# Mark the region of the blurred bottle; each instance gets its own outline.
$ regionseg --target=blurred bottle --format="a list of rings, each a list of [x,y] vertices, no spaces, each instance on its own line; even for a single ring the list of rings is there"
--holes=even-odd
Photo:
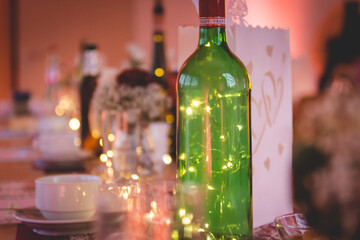
[[[83,63],[82,68],[82,77],[79,88],[80,94],[81,123],[81,137],[82,147],[86,149],[91,149],[93,144],[95,140],[91,133],[89,119],[89,115],[92,97],[97,85],[97,80],[99,76],[100,71],[100,67],[97,44],[91,43],[84,43],[83,46],[82,59]]]
[[[176,111],[175,99],[176,95],[175,91],[176,73],[174,74],[168,72],[165,54],[164,27],[164,8],[161,0],[155,0],[155,3],[153,11],[154,21],[153,44],[153,51],[152,74],[163,87],[172,100],[172,107],[171,111],[167,113],[164,117],[165,121],[171,125],[168,135],[169,149],[169,153],[172,157],[172,159],[175,159],[176,148],[175,141],[176,143],[175,134],[176,124],[176,119],[175,115]]]
[[[55,46],[50,46],[47,55],[46,67],[45,74],[46,94],[46,100],[54,104],[57,100],[57,93],[56,93],[58,85],[59,82],[61,77],[60,66],[57,51]]]
[[[154,17],[154,21],[153,44],[153,55],[152,70],[152,74],[158,81],[162,85],[164,89],[168,89],[167,76],[167,72],[165,55],[164,36],[163,30],[164,16],[164,9],[161,0],[155,0],[155,6],[153,10]]]
[[[73,81],[74,85],[80,86],[83,74],[83,53],[86,43],[87,42],[82,41],[79,46],[79,51],[74,60],[74,66],[73,70],[71,74],[71,77]]]

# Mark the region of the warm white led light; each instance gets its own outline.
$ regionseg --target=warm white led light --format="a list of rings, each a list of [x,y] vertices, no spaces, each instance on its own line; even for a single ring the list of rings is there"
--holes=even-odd
[[[71,120],[70,118],[69,125],[70,129],[74,131],[78,130],[80,127],[80,121],[76,118],[72,118]]]
[[[167,165],[171,164],[172,160],[171,156],[168,154],[164,154],[162,157],[163,162]]]

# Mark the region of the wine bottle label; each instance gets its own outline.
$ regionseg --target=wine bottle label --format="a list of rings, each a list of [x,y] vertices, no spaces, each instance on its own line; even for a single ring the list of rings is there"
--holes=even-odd
[[[100,73],[100,65],[97,51],[95,50],[88,50],[84,52],[83,69],[83,74],[86,75],[90,75],[94,76]]]
[[[200,27],[225,27],[225,18],[200,18]]]

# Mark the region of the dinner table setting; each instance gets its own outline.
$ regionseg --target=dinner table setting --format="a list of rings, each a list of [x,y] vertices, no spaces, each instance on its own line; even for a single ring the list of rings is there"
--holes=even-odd
[[[150,152],[149,141],[143,141],[143,158],[135,160],[127,145],[119,150],[133,162],[124,159],[117,163],[113,160],[117,154],[111,138],[111,124],[116,123],[113,112],[106,110],[102,115],[102,134],[109,137],[100,141],[102,153],[98,154],[95,149],[84,149],[78,142],[78,126],[71,115],[57,116],[45,101],[30,101],[27,111],[18,113],[14,112],[15,104],[9,100],[1,103],[0,154],[0,233],[1,239],[31,240],[36,239],[139,239],[174,239],[174,231],[186,229],[187,223],[183,221],[179,223],[174,216],[180,201],[199,209],[202,208],[202,194],[191,190],[196,186],[184,187],[183,191],[178,188],[176,178],[176,163],[169,154],[164,154],[167,150],[159,134],[168,130],[169,126],[158,122],[151,126],[153,137],[158,147],[158,152],[152,150],[150,159],[160,158],[159,162],[155,160],[150,164],[140,162],[146,160],[146,151]],[[274,221],[254,228],[253,239],[280,239]],[[133,141],[130,137],[117,134],[124,140]],[[183,192],[183,196],[191,196],[191,200],[177,196]]]
[[[35,164],[36,159],[40,156],[31,147],[20,143],[25,140],[18,138],[16,140],[12,139],[11,147],[7,146],[1,149],[2,151],[0,165],[0,233],[1,239],[30,239],[75,239],[106,239],[104,238],[96,238],[96,233],[94,229],[98,228],[100,223],[93,217],[70,216],[70,219],[63,219],[59,216],[45,216],[40,209],[42,204],[51,204],[59,210],[67,208],[74,203],[73,195],[68,195],[68,201],[61,200],[64,205],[56,207],[54,202],[59,196],[60,192],[56,193],[45,186],[40,187],[45,192],[35,192],[39,186],[38,184],[55,184],[50,182],[51,178],[60,177],[58,181],[69,181],[78,182],[82,177],[89,178],[84,180],[88,185],[95,184],[86,194],[91,194],[103,181],[101,177],[101,173],[97,171],[102,162],[91,156],[84,161],[82,168],[68,169],[61,168],[57,171],[53,166],[50,170],[44,169]],[[268,223],[270,224],[254,229],[254,237],[259,236],[254,239],[279,239],[275,227],[273,223]],[[175,175],[175,170],[173,165],[164,169],[164,174],[161,178],[157,177],[153,177],[153,181],[171,181],[174,185]],[[75,179],[65,179],[72,176]],[[20,137],[32,137],[24,135]],[[72,206],[76,209],[80,206]],[[61,188],[60,184],[57,188]]]
[[[141,144],[143,154],[150,154],[146,157],[136,158],[131,147],[125,143],[134,141],[129,131],[132,127],[131,123],[125,128],[124,115],[105,110],[102,116],[102,138],[99,142],[102,152],[98,155],[95,150],[83,149],[77,142],[74,133],[79,129],[70,124],[73,118],[39,113],[24,116],[3,114],[9,112],[3,109],[1,123],[0,146],[0,239],[34,240],[39,239],[79,240],[88,239],[217,239],[200,226],[204,216],[204,208],[203,201],[205,192],[199,184],[179,184],[176,177],[177,167],[170,154],[167,154],[163,147],[160,154],[149,150],[149,140],[153,141],[149,134]],[[301,173],[294,173],[295,193],[294,207],[291,212],[274,216],[273,220],[253,227],[252,239],[274,240],[295,239],[341,239],[322,236],[311,229],[301,204],[316,204],[307,199],[309,188],[303,184]],[[295,167],[301,169],[305,153],[309,159],[319,156],[307,150],[296,152],[294,159]],[[157,135],[168,128],[160,128],[157,123],[153,132]],[[111,126],[119,124],[122,130],[116,133]],[[157,157],[162,160],[141,163]],[[157,143],[160,147],[164,139],[157,138]],[[185,213],[185,209],[191,209],[191,214]],[[136,124],[142,123],[135,116]],[[116,157],[119,153],[127,158]],[[179,234],[186,234],[179,238]],[[18,118],[23,118],[20,122]]]
[[[13,89],[11,97],[0,99],[0,240],[268,240],[360,240],[360,166],[359,162],[360,114],[360,86],[344,74],[337,76],[320,92],[293,102],[293,56],[290,50],[289,29],[249,25],[243,18],[247,13],[246,1],[205,0],[191,1],[200,20],[197,26],[178,26],[178,61],[185,64],[180,68],[171,72],[165,65],[163,24],[164,8],[160,0],[155,0],[153,41],[154,47],[154,62],[151,71],[144,63],[144,54],[136,43],[126,46],[128,61],[120,67],[110,67],[103,64],[98,44],[90,41],[81,41],[78,65],[62,76],[56,47],[49,47],[44,86],[42,97],[30,90]],[[356,64],[359,73],[359,57]]]
[[[49,239],[70,240],[101,240],[122,239],[126,240],[211,239],[223,239],[214,235],[208,227],[210,221],[218,221],[224,217],[211,217],[209,207],[206,203],[214,187],[196,182],[179,181],[178,173],[185,173],[177,162],[184,159],[186,154],[171,153],[168,134],[174,126],[174,120],[171,116],[171,100],[157,83],[152,82],[148,73],[135,67],[119,73],[113,70],[103,71],[102,78],[107,78],[108,83],[98,86],[90,103],[95,114],[88,117],[98,124],[91,125],[98,133],[97,138],[90,134],[90,145],[84,144],[80,137],[80,130],[83,123],[70,104],[35,100],[27,102],[26,106],[17,106],[19,97],[27,93],[16,93],[11,101],[2,101],[0,107],[0,239],[33,240]],[[356,161],[351,158],[330,158],[319,149],[336,149],[345,154],[358,150],[356,143],[345,145],[358,134],[356,126],[345,132],[323,117],[323,112],[338,116],[337,111],[345,112],[340,106],[348,106],[344,115],[350,122],[358,116],[350,110],[360,101],[357,89],[349,89],[339,95],[338,88],[332,87],[325,94],[305,102],[295,109],[294,142],[294,151],[292,159],[287,159],[292,168],[276,169],[271,164],[279,164],[268,160],[258,165],[256,161],[266,149],[254,138],[254,143],[261,146],[253,154],[254,179],[251,200],[255,197],[250,214],[251,240],[290,240],[294,239],[325,240],[339,240],[356,239],[357,229],[356,207],[357,199],[356,191],[348,192],[346,186],[356,190],[356,168],[347,168]],[[313,125],[309,125],[308,119],[321,122],[321,129],[331,128],[344,142],[339,143],[330,141],[328,135],[319,135]],[[340,195],[333,204],[339,208],[339,212],[330,212],[319,203],[328,204],[329,198],[321,198],[335,193]],[[331,159],[338,168],[323,168]],[[277,154],[287,151],[285,143],[279,146]],[[265,175],[256,175],[260,167],[267,171]],[[326,177],[333,185],[326,185],[321,177]],[[233,203],[244,201],[232,196]],[[232,168],[231,161],[222,169]],[[280,180],[291,182],[275,184]],[[281,187],[290,185],[292,190]],[[224,192],[230,186],[223,185]],[[258,191],[264,187],[272,189]],[[330,223],[325,219],[334,219]],[[269,141],[264,135],[264,142]],[[282,176],[284,169],[287,174]],[[291,202],[283,200],[290,198]],[[189,172],[195,171],[190,167]]]

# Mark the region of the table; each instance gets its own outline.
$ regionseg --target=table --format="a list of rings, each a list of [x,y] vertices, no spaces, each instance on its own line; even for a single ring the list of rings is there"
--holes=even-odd
[[[16,203],[15,207],[22,207],[34,205],[34,179],[40,176],[46,175],[46,173],[33,167],[31,162],[17,162],[13,163],[5,162],[0,162],[0,206],[4,207],[6,198],[8,202],[14,202]],[[0,224],[0,238],[3,240],[11,240],[15,239],[19,240],[46,239],[59,239],[63,240],[72,239],[72,240],[79,239],[87,239],[91,240],[95,237],[89,233],[89,235],[58,237],[46,237],[36,234],[28,227],[22,224],[18,224],[13,221],[12,224]],[[264,240],[279,239],[274,224],[268,224],[254,229],[254,239],[262,239]],[[87,165],[89,166],[95,163],[90,161]],[[9,191],[9,189],[12,189],[10,193],[5,193],[5,191]],[[3,206],[1,206],[2,202]]]
[[[49,174],[40,169],[35,168],[32,161],[33,155],[29,149],[28,155],[23,155],[23,158],[19,160],[14,159],[10,161],[5,159],[0,150],[0,208],[16,207],[20,208],[23,207],[34,206],[35,200],[34,202],[35,197],[34,193],[35,189],[34,184],[34,180],[39,177]],[[9,220],[9,215],[5,216],[3,212],[0,211],[0,240],[40,240],[44,239],[55,240],[92,240],[96,238],[93,234],[77,235],[58,237],[41,236],[33,232],[32,229],[13,220]],[[269,240],[274,240],[279,239],[275,226],[271,223],[254,229],[254,239]],[[91,159],[85,162],[85,172],[91,172],[92,169],[100,163],[97,159]],[[175,177],[175,165],[171,165],[165,169],[165,175],[168,180]],[[11,149],[4,151],[9,154]],[[6,220],[9,224],[4,224]],[[20,149],[13,149],[15,151]]]

